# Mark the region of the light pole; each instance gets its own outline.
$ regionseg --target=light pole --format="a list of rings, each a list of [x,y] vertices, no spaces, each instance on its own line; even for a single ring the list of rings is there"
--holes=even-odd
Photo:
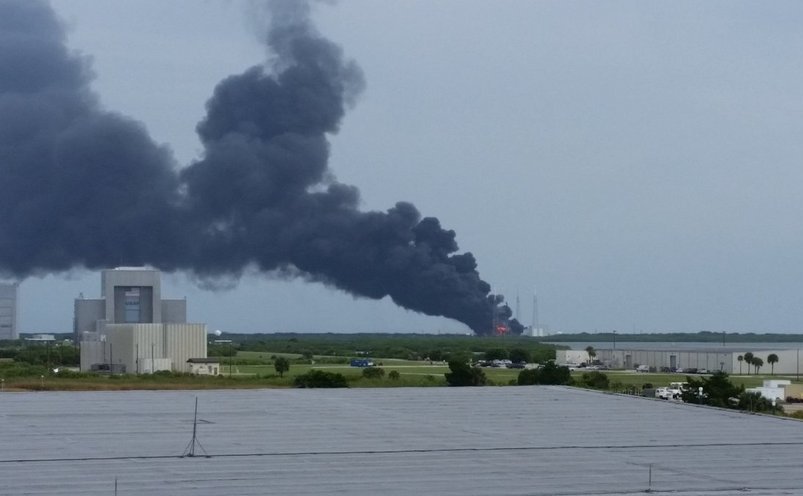
[[[233,357],[234,351],[233,342],[229,339],[230,340],[218,339],[222,336],[222,331],[218,329],[214,333],[217,338],[214,342],[217,344],[229,343],[229,353],[228,351],[229,359],[229,377],[233,376],[232,375],[233,361]]]

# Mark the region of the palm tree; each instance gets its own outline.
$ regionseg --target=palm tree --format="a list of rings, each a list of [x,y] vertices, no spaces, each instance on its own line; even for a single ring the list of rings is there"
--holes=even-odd
[[[755,357],[757,358],[753,358],[752,363],[755,368],[755,373],[758,374],[758,371],[760,367],[764,364],[763,360],[761,358]]]
[[[771,366],[771,374],[774,375],[774,364],[779,362],[779,358],[776,354],[772,353],[774,354],[769,354],[767,357],[767,361]]]
[[[743,355],[739,355],[738,354],[737,359],[739,363],[740,371],[740,376],[742,373],[742,363],[744,359]]]
[[[596,352],[594,348],[594,347],[589,345],[585,350],[587,352],[589,359],[589,364],[593,363],[594,359],[596,356]]]
[[[749,352],[744,354],[744,361],[747,363],[748,367],[748,375],[750,375],[750,364],[751,366],[754,358],[753,352]]]

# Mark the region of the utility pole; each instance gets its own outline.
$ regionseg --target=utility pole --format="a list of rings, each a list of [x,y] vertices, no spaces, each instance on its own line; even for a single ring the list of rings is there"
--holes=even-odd
[[[539,330],[540,326],[539,321],[539,316],[538,303],[537,292],[534,287],[533,300],[533,310],[532,323],[533,335],[536,336],[540,332]]]

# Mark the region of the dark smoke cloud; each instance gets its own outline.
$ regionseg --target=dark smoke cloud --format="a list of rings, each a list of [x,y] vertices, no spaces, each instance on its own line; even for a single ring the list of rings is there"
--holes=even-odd
[[[66,49],[64,30],[45,1],[0,0],[0,271],[18,277],[82,267],[96,269],[110,266],[150,264],[165,270],[185,270],[206,279],[239,277],[246,268],[256,267],[262,272],[289,274],[333,286],[356,295],[377,299],[389,296],[405,309],[457,319],[481,334],[491,333],[494,320],[508,322],[512,331],[519,334],[522,328],[478,273],[471,253],[459,253],[454,231],[443,229],[435,217],[422,217],[412,204],[401,202],[384,212],[360,212],[358,189],[337,182],[327,167],[329,148],[327,134],[336,132],[346,110],[364,87],[362,73],[333,43],[321,37],[310,23],[308,4],[291,0],[271,3],[271,25],[265,38],[273,56],[268,66],[256,66],[222,81],[207,104],[207,115],[196,128],[205,149],[200,159],[180,170],[167,149],[154,143],[140,123],[102,108],[89,87],[91,76],[86,60]]]

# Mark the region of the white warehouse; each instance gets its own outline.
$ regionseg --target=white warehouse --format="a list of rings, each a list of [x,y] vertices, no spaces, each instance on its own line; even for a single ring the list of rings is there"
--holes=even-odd
[[[666,368],[673,370],[680,369],[705,369],[711,372],[720,370],[732,374],[748,374],[748,365],[744,359],[744,355],[749,352],[764,362],[759,372],[794,375],[801,373],[801,349],[751,349],[749,343],[744,343],[744,349],[740,350],[729,349],[724,350],[713,347],[694,349],[595,349],[596,360],[612,368],[632,369],[639,365],[645,365],[659,371]],[[556,362],[560,364],[577,364],[588,361],[588,353],[583,350],[556,350]],[[774,365],[770,364],[768,357],[773,354],[779,359]],[[755,372],[752,367],[750,373]]]

